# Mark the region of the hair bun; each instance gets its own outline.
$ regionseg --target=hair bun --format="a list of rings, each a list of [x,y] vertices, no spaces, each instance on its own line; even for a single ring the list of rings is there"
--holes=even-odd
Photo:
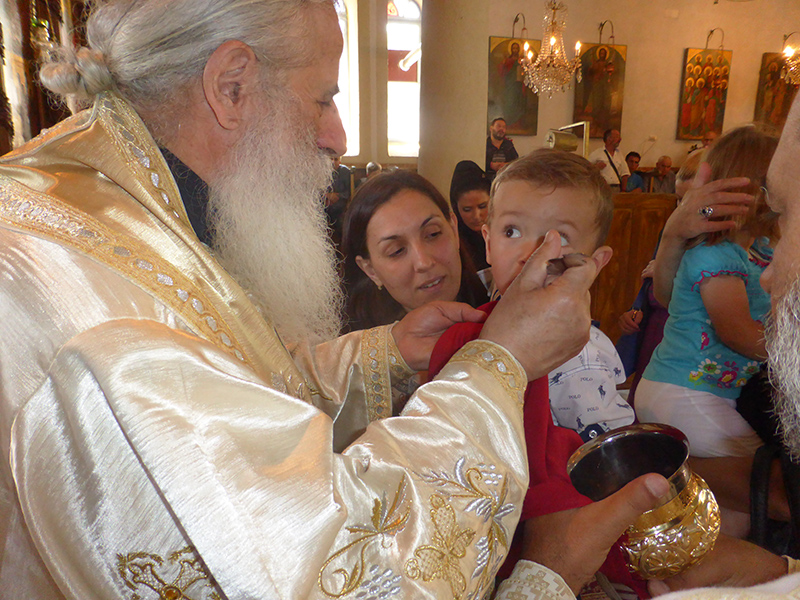
[[[40,79],[43,85],[55,93],[66,98],[72,98],[83,104],[91,102],[97,94],[114,88],[114,81],[103,54],[96,50],[82,46],[77,51],[69,50],[61,51],[53,60],[42,65],[40,72]]]

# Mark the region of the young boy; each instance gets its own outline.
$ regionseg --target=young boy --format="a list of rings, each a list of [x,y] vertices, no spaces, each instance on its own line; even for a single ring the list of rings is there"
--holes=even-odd
[[[563,254],[577,253],[595,257],[601,268],[611,259],[612,250],[603,245],[614,213],[610,190],[589,164],[574,154],[542,150],[532,153],[510,165],[496,180],[491,193],[488,222],[482,228],[487,250],[487,256],[496,290],[502,295],[521,270],[527,259],[540,244],[549,230],[556,230],[561,235]],[[583,440],[587,441],[608,430],[633,423],[634,410],[617,392],[616,385],[625,381],[626,376],[620,359],[610,339],[593,325],[590,334],[590,340],[580,354],[549,374],[550,405],[555,421],[561,426],[576,430]]]
[[[585,159],[569,153],[542,149],[515,161],[498,174],[491,191],[488,222],[483,229],[494,285],[500,294],[505,292],[532,253],[542,242],[546,233],[553,229],[560,233],[564,255],[578,253],[593,257],[602,269],[611,257],[611,248],[601,246],[607,234],[613,213],[610,188],[598,171]],[[616,393],[617,376],[615,368],[621,369],[613,344],[594,327],[591,340],[580,354],[545,378],[530,382],[525,394],[524,421],[530,476],[530,486],[523,505],[521,521],[586,505],[591,501],[574,490],[566,471],[567,458],[583,443],[576,431],[594,432],[631,423],[634,418],[633,410]],[[483,324],[461,323],[449,328],[434,347],[428,376],[433,377],[463,344],[478,337]],[[646,595],[644,583],[632,579],[617,546],[612,552],[602,570],[612,582],[621,583],[623,594]],[[506,565],[514,566],[516,549],[513,545]],[[551,393],[556,400],[552,410],[548,395],[548,378]],[[481,308],[488,313],[495,307],[493,301]],[[573,426],[569,429],[557,425],[555,421]],[[573,387],[573,382],[585,387]]]

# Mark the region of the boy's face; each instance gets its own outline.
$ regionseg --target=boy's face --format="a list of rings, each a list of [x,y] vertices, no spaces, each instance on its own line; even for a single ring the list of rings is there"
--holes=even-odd
[[[502,295],[522,269],[527,259],[541,244],[546,233],[553,228],[562,235],[562,255],[577,252],[591,256],[597,247],[598,226],[596,222],[596,200],[589,190],[562,187],[556,188],[537,186],[526,181],[512,180],[500,185],[495,193],[491,222],[482,228],[486,243],[487,260],[491,266],[494,282]]]

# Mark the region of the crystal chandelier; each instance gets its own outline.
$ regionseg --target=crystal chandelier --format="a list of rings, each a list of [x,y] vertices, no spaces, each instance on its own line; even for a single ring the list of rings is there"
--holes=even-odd
[[[793,32],[784,36],[784,64],[781,75],[788,84],[792,85],[796,85],[800,84],[800,48],[795,48],[787,43],[788,39],[797,32]]]
[[[543,22],[544,34],[539,56],[533,62],[533,53],[526,42],[524,50],[525,54],[521,60],[525,75],[524,80],[526,85],[538,94],[547,93],[548,97],[552,97],[553,92],[568,90],[571,86],[572,75],[576,75],[578,81],[581,82],[580,59],[580,41],[575,46],[575,58],[571,60],[567,58],[563,42],[563,34],[566,24],[567,9],[563,2],[556,0],[546,0],[545,5],[545,14]]]

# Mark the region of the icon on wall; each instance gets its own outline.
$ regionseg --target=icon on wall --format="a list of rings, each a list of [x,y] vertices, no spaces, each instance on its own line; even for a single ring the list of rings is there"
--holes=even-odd
[[[798,90],[798,86],[787,83],[781,75],[785,58],[783,53],[772,52],[763,54],[759,78],[754,115],[754,122],[772,125],[781,130],[785,124],[790,108]]]
[[[627,53],[627,46],[607,44],[582,44],[581,61],[582,79],[576,86],[574,101],[573,122],[590,121],[590,137],[595,138],[602,137],[604,132],[609,129],[621,130],[625,70]]]
[[[718,135],[722,133],[732,57],[732,50],[687,48],[685,52],[681,90],[679,115],[676,138],[680,140],[701,140],[706,132],[715,131]]]
[[[538,123],[538,96],[524,84],[524,73],[520,60],[523,55],[526,41],[535,61],[541,46],[541,40],[528,40],[520,38],[508,38],[491,36],[489,40],[488,105],[487,124],[496,118],[501,117],[506,121],[508,135],[536,135]]]

